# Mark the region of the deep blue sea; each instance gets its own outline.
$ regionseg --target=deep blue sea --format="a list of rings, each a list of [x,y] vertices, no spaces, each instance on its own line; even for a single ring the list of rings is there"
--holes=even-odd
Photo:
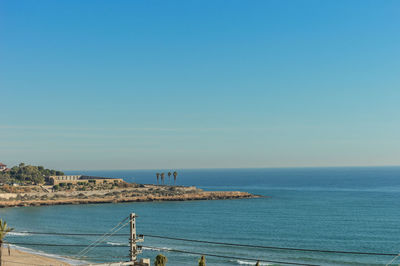
[[[134,211],[137,215],[137,234],[144,234],[212,241],[283,247],[387,253],[398,253],[400,249],[400,167],[350,167],[342,168],[240,169],[178,170],[177,185],[194,185],[206,190],[238,190],[268,196],[264,198],[235,200],[172,202],[160,202],[28,207],[0,209],[0,216],[19,232],[30,231],[83,233],[103,233],[108,231],[130,213]],[[393,256],[379,256],[323,253],[237,247],[194,243],[145,237],[143,245],[164,248],[216,254],[227,256],[322,265],[384,265],[391,260]],[[108,247],[95,248],[87,254],[86,261],[118,261],[129,255],[128,235],[112,237],[101,244]],[[98,237],[34,235],[15,233],[7,237],[8,242],[29,243],[82,244],[89,244]],[[134,170],[130,171],[71,171],[67,174],[83,173],[98,176],[121,177],[129,182],[146,183],[156,183],[155,170]],[[168,265],[176,266],[198,265],[199,255],[182,254],[171,251],[162,251],[168,258]],[[24,246],[47,253],[71,257],[76,255],[83,247],[61,247],[29,246]],[[207,265],[254,265],[256,262],[240,259],[216,258],[207,257]],[[149,257],[153,260],[160,251],[153,249],[145,249],[140,257]],[[119,233],[129,233],[128,227],[124,227]],[[273,263],[261,263],[261,265],[277,265]]]

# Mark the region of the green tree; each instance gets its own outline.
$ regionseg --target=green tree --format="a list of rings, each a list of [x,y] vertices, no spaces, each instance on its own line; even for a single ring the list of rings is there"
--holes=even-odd
[[[178,174],[177,171],[175,171],[173,172],[174,180],[174,185],[175,185]]]
[[[6,173],[0,172],[0,183],[5,184],[8,182],[9,182],[9,177],[8,173]]]
[[[168,173],[168,183],[170,186],[170,178],[172,174],[170,170]]]
[[[9,171],[5,172],[0,172],[0,180],[3,180],[7,182],[15,182],[25,184],[40,184],[44,183],[46,177],[53,175],[63,175],[64,173],[60,171],[46,169],[42,166],[38,166],[26,165],[24,163],[20,163],[19,166],[12,167]]]
[[[165,266],[168,261],[167,257],[161,254],[160,254],[156,256],[154,263],[155,266]]]
[[[199,264],[197,265],[202,266],[206,266],[206,263],[205,256],[201,256],[200,261],[199,259]]]
[[[6,235],[14,229],[9,227],[8,227],[6,222],[1,219],[0,220],[0,266],[2,266],[2,254],[3,242]]]
[[[161,173],[161,179],[163,186],[164,184],[165,173],[163,173],[165,172]]]
[[[160,173],[156,173],[157,180],[157,184],[158,186],[159,182]]]

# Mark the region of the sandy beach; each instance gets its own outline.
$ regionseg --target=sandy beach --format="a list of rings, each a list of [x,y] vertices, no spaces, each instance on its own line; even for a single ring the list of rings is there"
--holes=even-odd
[[[3,248],[2,265],[5,266],[19,266],[23,265],[40,266],[65,266],[72,265],[65,262],[52,258],[35,254],[24,252],[16,249],[10,248],[10,255],[7,247]]]

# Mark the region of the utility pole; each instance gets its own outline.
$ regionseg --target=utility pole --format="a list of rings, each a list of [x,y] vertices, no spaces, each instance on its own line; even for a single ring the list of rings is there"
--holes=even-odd
[[[137,243],[138,242],[142,242],[143,240],[143,236],[140,235],[138,240],[136,230],[136,217],[135,213],[131,213],[130,216],[130,261],[132,262],[136,262],[138,253],[141,253],[141,250],[138,250]]]
[[[130,261],[134,262],[135,260],[136,262],[137,254],[136,235],[136,228],[135,213],[131,213],[130,216]]]
[[[143,258],[139,261],[137,261],[137,255],[141,253],[141,248],[138,249],[137,244],[138,242],[142,242],[144,239],[143,235],[137,235],[136,232],[136,217],[135,213],[131,213],[129,218],[130,218],[130,252],[130,260],[125,262],[104,263],[98,264],[87,264],[84,266],[134,266],[132,265],[141,266],[150,266],[150,259],[146,258]]]

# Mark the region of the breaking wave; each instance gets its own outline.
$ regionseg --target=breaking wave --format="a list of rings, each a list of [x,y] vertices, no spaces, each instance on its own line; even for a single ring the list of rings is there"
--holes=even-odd
[[[111,242],[105,242],[108,244],[112,246],[129,246],[125,243]]]
[[[26,232],[10,232],[6,235],[11,236],[29,236],[32,235]]]
[[[143,250],[147,250],[158,251],[168,251],[172,249],[170,248],[165,247],[159,248],[154,248],[146,247],[142,247]]]
[[[242,265],[253,265],[253,266],[257,263],[255,262],[247,261],[237,260],[237,262],[236,260],[237,264]],[[261,263],[259,264],[260,266],[273,265],[268,263],[263,262],[259,262]]]

